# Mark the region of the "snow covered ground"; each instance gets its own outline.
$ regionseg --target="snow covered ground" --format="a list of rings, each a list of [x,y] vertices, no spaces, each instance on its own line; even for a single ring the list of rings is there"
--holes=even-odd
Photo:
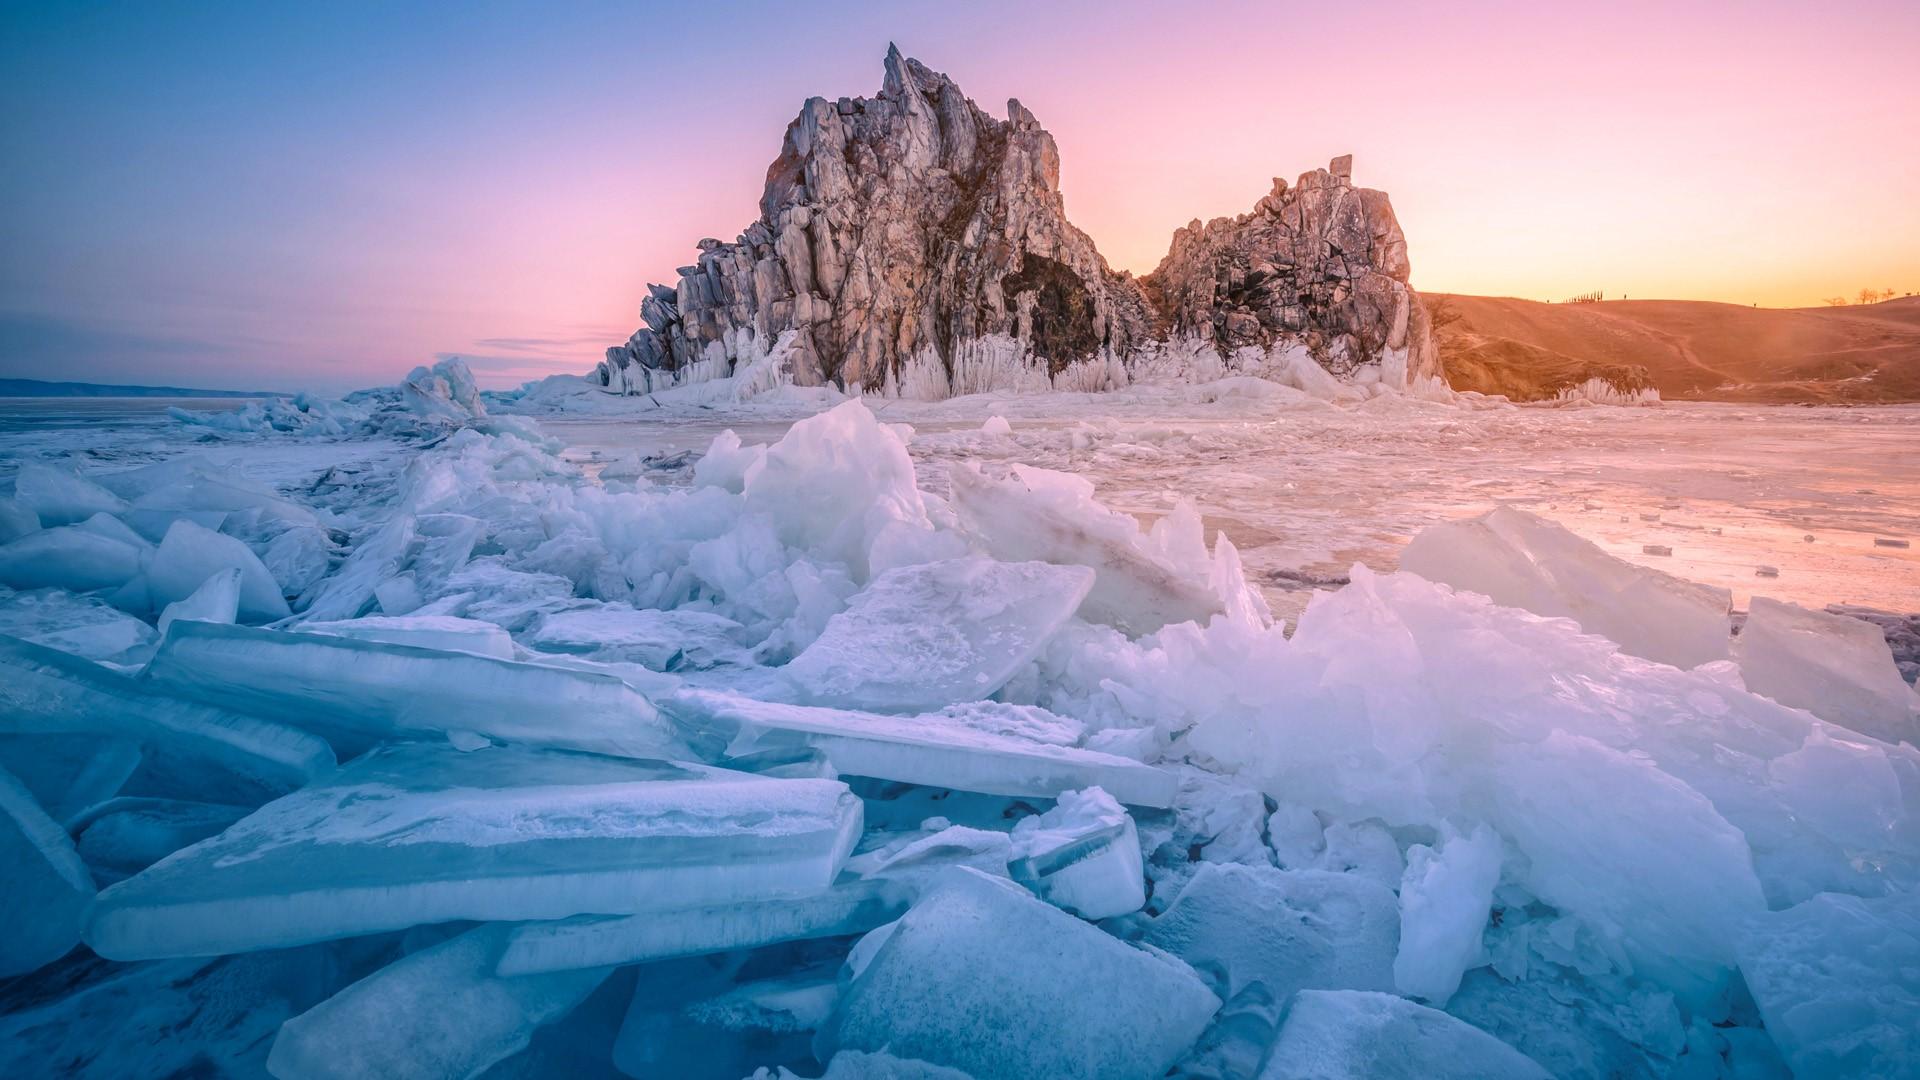
[[[1510,407],[1355,393],[1330,402],[1262,379],[924,403],[714,381],[653,398],[607,398],[565,383],[485,401],[455,364],[374,393],[205,413],[0,419],[0,976],[0,1063],[5,1075],[904,1077],[1920,1076],[1920,706],[1887,643],[1909,631],[1823,611],[1833,602],[1919,612],[1920,409]]]

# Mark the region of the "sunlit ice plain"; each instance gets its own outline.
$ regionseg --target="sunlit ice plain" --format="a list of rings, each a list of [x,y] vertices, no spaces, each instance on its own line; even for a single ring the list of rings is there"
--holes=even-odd
[[[1221,5],[1188,12],[1039,10],[999,16],[843,11],[827,26],[645,10],[648,40],[740,41],[724,68],[674,48],[629,68],[580,65],[637,12],[343,15],[9,12],[39,87],[3,138],[42,153],[11,176],[0,505],[0,1072],[23,1076],[926,1078],[1920,1076],[1920,309],[1912,162],[1914,12],[1861,4],[1811,29],[1789,9],[1257,11]],[[187,138],[164,153],[135,132],[143,109],[90,83],[103,44],[136,38]],[[55,166],[118,132],[156,183],[129,186],[114,164],[56,191]],[[456,43],[476,62],[456,83],[418,57]]]

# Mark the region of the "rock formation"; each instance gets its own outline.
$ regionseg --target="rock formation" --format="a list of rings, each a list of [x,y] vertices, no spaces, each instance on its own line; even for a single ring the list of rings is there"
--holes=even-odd
[[[732,243],[703,238],[698,259],[673,286],[651,285],[640,311],[646,325],[608,354],[597,375],[611,391],[637,392],[730,374],[737,362],[764,355],[782,334],[793,332],[787,355],[794,382],[902,390],[909,369],[941,386],[954,385],[958,359],[981,340],[1010,343],[1023,363],[1050,379],[1072,365],[1099,359],[1124,379],[1135,354],[1175,335],[1196,338],[1225,356],[1244,346],[1302,345],[1335,374],[1348,378],[1369,362],[1398,378],[1437,372],[1424,311],[1407,282],[1406,245],[1384,193],[1351,187],[1347,158],[1305,176],[1291,190],[1281,181],[1251,214],[1178,230],[1166,261],[1143,281],[1110,269],[1090,238],[1065,219],[1055,140],[1016,99],[1002,121],[977,108],[952,80],[889,47],[882,90],[873,98],[808,99],[768,171],[759,218]]]
[[[1267,347],[1279,340],[1298,340],[1333,375],[1350,378],[1363,363],[1405,363],[1409,375],[1436,375],[1438,364],[1426,311],[1409,285],[1407,244],[1384,192],[1351,186],[1351,156],[1341,156],[1326,169],[1305,173],[1292,188],[1280,177],[1250,213],[1201,224],[1197,219],[1175,233],[1168,256],[1141,282],[1174,331],[1206,335],[1223,354],[1247,345]]]

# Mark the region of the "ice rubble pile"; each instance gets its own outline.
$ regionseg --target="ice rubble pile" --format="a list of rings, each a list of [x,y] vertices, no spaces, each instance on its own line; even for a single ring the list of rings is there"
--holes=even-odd
[[[307,394],[251,402],[238,410],[194,411],[171,406],[167,414],[178,423],[230,434],[299,434],[308,436],[425,438],[481,422],[497,426],[503,421],[489,417],[468,365],[456,357],[416,368],[397,386],[361,390],[334,401]]]
[[[0,710],[3,973],[26,977],[0,996],[0,1070],[119,1075],[204,1059],[280,1077],[539,1075],[618,1069],[632,1076],[1517,1076],[1900,1074],[1920,1061],[1920,752],[1866,641],[1807,613],[1761,607],[1731,650],[1722,596],[1625,570],[1536,520],[1504,515],[1423,537],[1410,554],[1438,579],[1366,571],[1314,600],[1290,637],[1274,623],[1223,536],[1209,549],[1190,505],[1144,530],[1064,474],[958,468],[946,499],[919,489],[906,439],[856,400],[802,422],[771,447],[718,436],[685,486],[580,473],[534,430],[451,423],[403,469],[324,511],[186,459],[112,476],[25,468],[10,506],[32,525],[0,552]]]

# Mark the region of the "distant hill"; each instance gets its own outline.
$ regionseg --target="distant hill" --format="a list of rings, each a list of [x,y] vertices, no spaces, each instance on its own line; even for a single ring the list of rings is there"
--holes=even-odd
[[[1552,305],[1510,298],[1428,294],[1428,303],[1442,311],[1438,340],[1443,364],[1454,389],[1506,394],[1519,401],[1552,396],[1556,389],[1597,375],[1626,387],[1652,385],[1667,399],[1767,402],[1887,403],[1920,401],[1920,296],[1867,305],[1773,310],[1710,302],[1651,300]]]
[[[291,396],[277,392],[216,390],[163,386],[114,385],[77,382],[58,382],[10,378],[0,380],[0,397],[170,397],[193,398],[258,398]]]

